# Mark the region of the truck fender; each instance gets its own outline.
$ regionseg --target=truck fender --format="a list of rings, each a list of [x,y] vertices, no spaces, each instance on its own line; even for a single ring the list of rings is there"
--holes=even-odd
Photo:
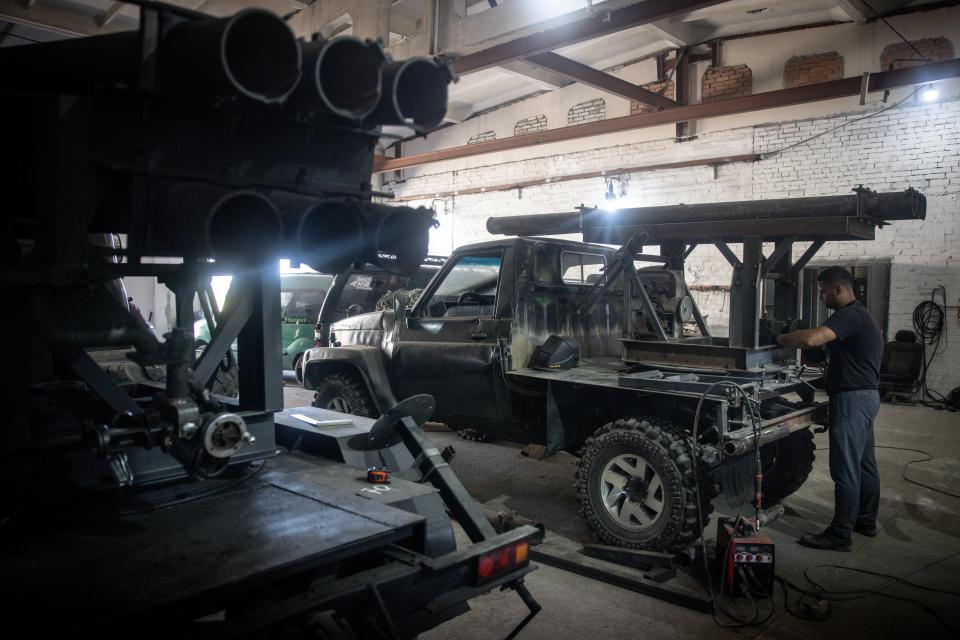
[[[320,347],[307,350],[303,357],[303,386],[307,389],[316,389],[321,379],[326,376],[335,373],[349,372],[357,375],[361,378],[378,410],[382,413],[396,404],[397,400],[392,391],[382,353],[378,347],[362,346],[344,346],[342,347]]]

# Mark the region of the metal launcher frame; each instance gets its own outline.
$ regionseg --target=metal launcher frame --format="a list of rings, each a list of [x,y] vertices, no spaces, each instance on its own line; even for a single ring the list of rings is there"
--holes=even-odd
[[[667,269],[683,272],[686,258],[700,244],[713,244],[733,267],[728,339],[712,336],[695,304],[692,312],[701,336],[670,338],[655,321],[656,340],[634,339],[632,304],[624,304],[624,361],[635,364],[745,371],[757,371],[768,365],[791,360],[796,350],[761,344],[762,292],[764,280],[774,280],[774,318],[798,319],[800,273],[826,242],[874,240],[876,229],[896,220],[925,219],[926,205],[924,196],[912,188],[902,192],[877,193],[861,186],[851,195],[633,208],[610,212],[581,206],[577,212],[487,219],[487,228],[491,233],[524,236],[536,236],[581,233],[585,242],[621,245],[617,258],[594,285],[579,310],[582,314],[623,274],[624,301],[638,299],[650,318],[654,308],[633,262],[638,259],[661,261]],[[811,243],[796,260],[792,257],[795,244],[805,242]],[[643,255],[644,245],[659,245],[660,256]],[[730,244],[743,244],[741,258],[731,249]],[[764,256],[764,242],[773,243],[773,251]],[[691,295],[684,283],[685,296]]]
[[[7,334],[25,337],[9,349],[7,366],[19,370],[4,390],[10,412],[0,440],[3,486],[16,492],[48,484],[52,496],[103,485],[110,476],[120,486],[219,472],[228,465],[275,454],[273,412],[282,409],[278,259],[282,257],[334,272],[355,261],[391,256],[390,266],[411,271],[424,259],[433,212],[373,203],[370,175],[380,125],[400,121],[419,129],[431,128],[445,109],[448,83],[454,79],[446,64],[422,57],[392,64],[378,43],[348,37],[299,41],[281,17],[255,8],[219,19],[171,5],[140,0],[140,30],[0,50],[0,117],[10,124],[5,141],[13,152],[0,161],[0,191],[7,202],[0,223],[0,290],[7,305],[2,322]],[[129,311],[121,277],[151,276],[168,285],[176,297],[176,328],[161,341]],[[136,348],[127,357],[141,367],[165,367],[166,382],[116,383],[89,354],[90,348]],[[221,361],[232,358],[232,342],[238,344],[239,399],[213,397],[209,390]],[[207,321],[216,327],[202,357],[194,359],[193,303],[196,296]],[[223,310],[216,309],[209,278],[216,273],[235,275]],[[39,483],[52,456],[76,472],[67,482]],[[215,444],[229,435],[230,447]],[[112,238],[125,235],[122,248]]]

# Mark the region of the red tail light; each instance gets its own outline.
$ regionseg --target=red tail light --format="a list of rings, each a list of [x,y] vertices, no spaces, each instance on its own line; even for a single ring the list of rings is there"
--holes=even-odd
[[[481,584],[491,580],[527,565],[529,561],[529,542],[526,538],[485,553],[478,556],[476,564],[476,584]]]

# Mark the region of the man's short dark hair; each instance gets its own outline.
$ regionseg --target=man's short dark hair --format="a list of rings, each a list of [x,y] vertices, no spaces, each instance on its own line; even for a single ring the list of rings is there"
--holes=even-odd
[[[826,269],[817,276],[817,281],[823,283],[828,286],[843,286],[852,289],[853,285],[853,278],[850,272],[843,268],[838,266],[834,266]]]

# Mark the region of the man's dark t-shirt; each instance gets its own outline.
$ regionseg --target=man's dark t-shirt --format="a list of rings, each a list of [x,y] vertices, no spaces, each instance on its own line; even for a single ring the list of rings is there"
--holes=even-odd
[[[871,314],[859,301],[855,301],[835,311],[823,324],[837,334],[837,339],[826,344],[826,348],[829,356],[829,363],[825,379],[825,386],[828,393],[832,394],[843,391],[879,389],[879,371],[884,347],[882,334]]]

